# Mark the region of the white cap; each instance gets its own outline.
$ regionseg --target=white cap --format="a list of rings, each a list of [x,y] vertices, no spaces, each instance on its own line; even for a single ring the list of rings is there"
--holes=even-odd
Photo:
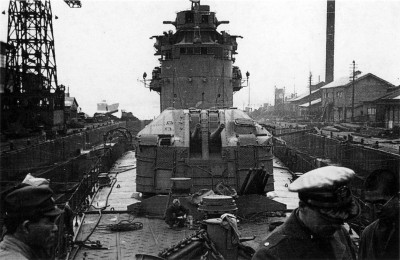
[[[327,188],[333,188],[339,184],[346,183],[355,176],[355,171],[345,167],[329,166],[318,168],[303,174],[292,183],[288,187],[290,191],[298,192],[310,190],[317,190]]]

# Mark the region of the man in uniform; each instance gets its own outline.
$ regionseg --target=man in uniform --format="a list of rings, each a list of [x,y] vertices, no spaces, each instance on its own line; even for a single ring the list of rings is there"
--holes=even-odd
[[[165,215],[165,221],[169,226],[170,228],[179,227],[183,227],[186,220],[185,216],[188,214],[189,210],[183,206],[181,204],[179,200],[180,199],[174,199],[172,205],[167,208]]]
[[[50,251],[55,244],[57,235],[58,228],[56,224],[56,220],[62,212],[55,204],[53,197],[53,192],[48,185],[42,185],[36,186],[25,183],[21,183],[12,189],[6,192],[2,197],[2,202],[4,206],[5,214],[4,224],[6,229],[5,235],[0,243],[0,259],[51,259]]]
[[[342,167],[328,166],[313,170],[304,174],[289,185],[289,190],[297,192],[300,200],[299,205],[283,225],[274,230],[267,239],[263,241],[253,257],[252,260],[271,259],[356,259],[356,252],[352,242],[348,233],[342,226],[344,222],[357,216],[360,211],[360,207],[354,199],[348,186],[347,185],[349,181],[355,174],[353,170]]]
[[[361,236],[359,252],[359,259],[400,259],[399,254],[399,189],[398,180],[393,173],[387,170],[376,170],[369,175],[365,181],[365,201],[370,207],[375,221],[366,227]]]

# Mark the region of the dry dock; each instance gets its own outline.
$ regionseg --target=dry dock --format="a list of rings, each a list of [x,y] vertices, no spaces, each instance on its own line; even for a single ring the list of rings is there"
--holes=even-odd
[[[95,244],[98,240],[98,245],[93,245],[92,248],[85,246],[76,247],[69,255],[69,259],[135,259],[135,254],[143,254],[158,255],[163,249],[175,244],[194,233],[195,231],[187,228],[180,230],[170,230],[163,220],[155,218],[137,217],[125,212],[130,204],[137,202],[132,196],[136,191],[135,183],[136,171],[135,166],[136,164],[134,152],[128,152],[118,160],[108,175],[112,180],[112,185],[103,187],[99,191],[94,197],[91,204],[90,214],[86,214],[82,217],[83,223],[76,228],[76,241],[91,241]],[[287,192],[287,186],[290,182],[291,176],[289,172],[278,159],[274,159],[274,200],[286,204],[288,209],[291,210],[297,207],[298,202],[297,193]],[[283,219],[283,217],[268,217],[255,220],[244,220],[239,223],[238,227],[243,237],[252,236],[256,236],[255,240],[246,243],[253,248],[270,232],[268,223]],[[137,223],[138,226],[143,225],[142,229],[127,231],[110,231],[110,226],[118,223],[122,220],[129,221]],[[101,213],[98,209],[106,207]]]

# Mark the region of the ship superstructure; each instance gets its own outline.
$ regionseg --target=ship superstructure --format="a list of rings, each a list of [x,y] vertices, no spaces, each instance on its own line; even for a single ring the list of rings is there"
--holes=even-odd
[[[220,24],[227,24],[227,21],[218,21],[215,12],[211,12],[209,5],[200,5],[200,1],[192,1],[191,9],[178,12],[175,21],[164,21],[164,24],[172,24],[177,29],[175,33],[171,30],[158,36],[152,36],[156,41],[154,45],[156,51],[155,55],[160,56],[160,66],[153,69],[150,89],[156,91],[160,94],[160,107],[161,111],[171,107],[178,109],[193,107],[202,109],[214,107],[219,108],[233,107],[233,92],[240,90],[242,78],[240,69],[233,65],[235,61],[234,55],[237,54],[237,38],[243,38],[239,36],[234,36],[224,31],[218,33],[217,28]]]
[[[169,31],[160,36],[152,36],[155,40],[156,55],[160,55],[160,66],[153,70],[150,89],[159,92],[162,113],[138,134],[138,145],[136,153],[137,163],[137,190],[144,193],[168,193],[171,187],[171,178],[190,178],[192,193],[204,188],[211,189],[221,182],[238,190],[243,184],[250,169],[264,166],[267,173],[272,175],[272,136],[268,131],[254,121],[244,112],[235,108],[230,108],[233,104],[233,92],[241,89],[242,76],[239,68],[233,65],[237,47],[236,39],[241,36],[232,36],[225,32],[217,33],[217,28],[220,24],[229,22],[218,21],[214,12],[210,12],[210,7],[193,0],[190,10],[178,12],[175,21],[163,22],[176,26],[176,32]]]

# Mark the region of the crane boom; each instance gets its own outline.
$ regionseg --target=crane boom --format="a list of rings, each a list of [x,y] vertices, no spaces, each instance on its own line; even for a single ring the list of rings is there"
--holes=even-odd
[[[79,0],[64,0],[65,4],[66,2],[67,4],[70,8],[81,8],[81,1]]]

